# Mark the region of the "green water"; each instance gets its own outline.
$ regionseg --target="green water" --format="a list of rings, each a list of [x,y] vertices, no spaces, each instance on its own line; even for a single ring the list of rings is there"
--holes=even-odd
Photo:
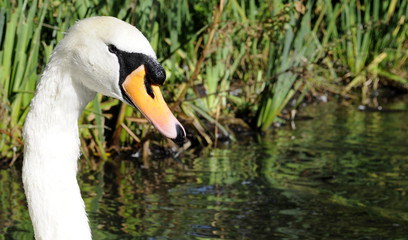
[[[264,136],[240,136],[241,142],[228,145],[218,149],[205,150],[197,155],[187,152],[179,158],[151,159],[149,169],[141,168],[140,159],[130,158],[110,160],[98,170],[82,169],[79,178],[95,239],[408,239],[408,105],[406,99],[383,104],[383,111],[359,111],[356,107],[336,103],[320,104],[302,109],[294,129],[284,126]],[[14,167],[0,170],[0,239],[32,239],[33,235],[23,193],[19,170]]]

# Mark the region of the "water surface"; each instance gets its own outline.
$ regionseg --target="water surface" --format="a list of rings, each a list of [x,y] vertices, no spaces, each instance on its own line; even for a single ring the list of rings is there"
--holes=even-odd
[[[197,155],[187,152],[179,158],[151,159],[149,169],[143,168],[138,158],[111,159],[104,164],[95,165],[95,170],[83,160],[79,178],[95,239],[408,239],[408,123],[408,105],[403,100],[383,104],[383,111],[359,111],[357,107],[336,103],[320,104],[302,109],[294,130],[286,125],[264,136],[240,136],[241,142],[224,146],[218,149],[208,149]],[[0,169],[0,239],[33,239],[32,229],[25,203],[20,176],[21,172],[16,168]]]

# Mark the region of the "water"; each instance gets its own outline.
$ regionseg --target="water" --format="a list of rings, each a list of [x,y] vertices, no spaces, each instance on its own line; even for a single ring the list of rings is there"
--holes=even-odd
[[[294,129],[282,127],[264,136],[244,136],[239,138],[244,141],[217,149],[205,150],[198,155],[188,152],[179,159],[152,159],[150,169],[141,168],[141,160],[129,158],[111,160],[102,165],[98,165],[99,169],[83,168],[79,177],[81,187],[90,218],[94,239],[408,239],[408,104],[404,100],[383,104],[383,111],[359,111],[356,107],[333,103],[311,106],[302,110]],[[6,168],[0,171],[0,239],[33,239],[33,234],[25,204],[19,170]]]

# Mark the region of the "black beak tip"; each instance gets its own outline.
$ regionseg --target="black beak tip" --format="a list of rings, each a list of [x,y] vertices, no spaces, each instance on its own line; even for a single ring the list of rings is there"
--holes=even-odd
[[[185,132],[182,127],[178,124],[176,125],[177,135],[175,139],[172,139],[174,142],[180,146],[182,146],[186,141],[186,136]]]

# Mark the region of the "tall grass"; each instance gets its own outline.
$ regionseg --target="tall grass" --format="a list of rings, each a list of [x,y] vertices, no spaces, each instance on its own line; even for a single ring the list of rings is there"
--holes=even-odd
[[[27,1],[18,1],[16,9],[12,7],[10,2],[6,1],[1,9],[0,24],[4,34],[0,40],[2,47],[0,52],[1,66],[0,71],[1,81],[0,79],[2,106],[4,114],[1,119],[0,126],[2,133],[0,141],[0,152],[5,153],[6,157],[12,157],[16,151],[15,145],[21,145],[21,128],[28,110],[29,103],[38,78],[37,71],[40,52],[40,39],[42,26],[46,12],[46,3],[43,3],[45,7],[37,11],[37,1],[33,1],[30,6]]]
[[[230,123],[244,122],[235,119],[243,119],[248,125],[265,131],[273,122],[282,120],[281,112],[285,108],[296,108],[305,96],[313,97],[316,92],[325,91],[348,96],[357,88],[364,104],[382,82],[395,84],[407,88],[407,28],[408,0],[370,1],[339,1],[335,3],[329,0],[286,2],[281,0],[263,1],[248,0],[194,1],[189,0],[175,1],[158,0],[154,1],[113,0],[101,1],[80,0],[72,2],[47,0],[39,1],[18,0],[14,1],[0,1],[0,115],[0,158],[17,159],[23,144],[21,131],[36,85],[52,51],[67,29],[79,19],[96,15],[112,15],[137,26],[149,39],[167,73],[168,78],[163,88],[167,100],[182,122],[187,125],[189,138],[204,145],[216,145],[218,138],[235,139]],[[117,100],[98,95],[86,108],[80,119],[81,140],[85,156],[97,155],[104,158],[111,147],[118,150],[126,146],[147,147],[152,139],[164,143],[162,138],[154,138],[153,130],[138,112]]]
[[[346,51],[346,56],[341,56],[342,61],[350,68],[351,79],[343,91],[350,91],[350,89],[358,85],[362,86],[362,102],[367,104],[369,88],[376,89],[381,75],[387,77],[403,84],[408,84],[407,80],[394,74],[387,69],[391,60],[397,60],[396,64],[403,65],[406,60],[401,60],[407,57],[407,52],[404,53],[402,47],[407,38],[406,33],[399,30],[403,26],[408,8],[408,1],[390,1],[386,4],[382,1],[377,0],[375,1],[368,1],[363,7],[355,4],[350,4],[344,5],[344,12],[340,17],[344,29],[350,29],[349,36],[342,46]]]
[[[312,8],[309,4],[305,13],[292,10],[288,15],[289,21],[285,25],[285,32],[278,39],[278,43],[270,46],[270,52],[268,61],[267,78],[272,79],[274,84],[269,84],[264,90],[263,99],[258,118],[258,127],[265,131],[272,123],[275,119],[302,84],[303,79],[298,77],[298,72],[313,71],[313,62],[323,54],[323,50],[320,42],[316,35],[319,28],[320,21],[312,21]]]
[[[278,44],[272,48],[282,48],[275,52],[271,51],[267,72],[275,82],[265,89],[258,117],[258,127],[265,131],[276,119],[278,115],[303,84],[299,83],[304,80],[305,89],[312,87],[318,87],[321,82],[317,82],[318,74],[324,75],[326,79],[323,84],[332,83],[340,84],[341,91],[328,87],[323,89],[344,95],[349,93],[351,89],[360,86],[362,104],[369,104],[370,94],[377,90],[380,81],[393,81],[406,89],[408,84],[406,67],[407,51],[403,48],[408,44],[406,32],[400,31],[407,28],[406,19],[406,14],[408,10],[408,1],[403,0],[379,1],[340,1],[336,3],[325,0],[323,1],[306,1],[305,13],[301,12],[300,2],[296,3],[291,6],[285,5],[280,1],[274,1],[274,6],[288,6],[297,10],[291,16],[290,25],[286,27],[284,33],[278,39]],[[325,69],[321,68],[322,64]]]

